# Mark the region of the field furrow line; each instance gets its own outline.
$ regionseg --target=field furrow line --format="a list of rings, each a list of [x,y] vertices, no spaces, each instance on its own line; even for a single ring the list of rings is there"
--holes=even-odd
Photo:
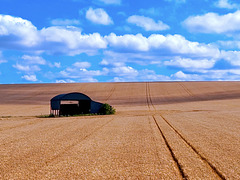
[[[173,152],[171,147],[168,142],[162,130],[161,129],[161,128],[157,122],[153,114],[152,117],[161,135],[164,140],[165,143],[167,147],[169,152],[170,152],[171,156],[175,163],[182,178],[182,179],[186,180],[188,179],[186,174],[184,172],[181,165],[180,164],[178,160]],[[155,112],[156,110],[156,109],[152,101],[150,89],[148,81],[146,84],[146,93],[147,103],[149,108],[149,112],[151,108],[150,107],[152,106]]]
[[[153,103],[151,96],[150,86],[148,82],[148,93],[149,101],[154,110],[155,112],[156,110],[156,109]]]
[[[170,124],[168,120],[162,115],[160,114],[161,117],[169,126],[188,146],[198,155],[200,159],[204,161],[212,171],[216,173],[219,177],[220,178],[224,180],[226,179],[224,175],[214,166],[211,162],[198,151],[188,140],[187,142],[187,139],[183,137],[181,133],[174,127]]]
[[[151,111],[151,106],[155,112],[156,110],[156,109],[152,101],[150,89],[149,82],[146,82],[146,98],[149,111],[150,109]]]
[[[161,128],[157,122],[155,117],[153,115],[152,117],[162,137],[163,138],[166,145],[173,159],[177,166],[182,178],[183,179],[187,180],[188,178],[188,177],[185,173],[183,169],[181,164],[179,162],[172,149],[168,142],[168,141],[165,136],[162,130],[161,129]]]
[[[108,96],[107,95],[106,101],[108,101],[113,94],[116,88],[115,86],[112,88],[111,89]]]
[[[186,143],[200,159],[204,162],[207,167],[211,169],[219,178],[224,180],[226,179],[222,173],[212,164],[198,151],[197,151],[195,147],[184,138],[167,120],[167,119],[162,116],[164,115],[159,114],[160,116],[175,133]],[[176,164],[183,179],[188,179],[188,175],[184,172],[184,168],[183,165],[181,165],[177,157],[174,153],[172,148],[165,136],[163,131],[157,121],[154,115],[152,115],[152,116],[157,127],[160,132],[161,135],[164,140],[167,147],[172,157]],[[146,92],[147,92],[149,110],[151,105],[156,113],[156,109],[153,103],[153,101],[151,97],[151,93],[149,83],[147,83],[147,88]],[[194,96],[185,86],[179,83],[185,90],[190,96]]]
[[[188,95],[194,97],[195,96],[184,84],[180,83],[178,83],[185,91],[185,93],[186,91]]]
[[[150,110],[149,96],[148,89],[148,82],[146,82],[146,91],[145,89],[146,93],[146,98],[148,109]]]

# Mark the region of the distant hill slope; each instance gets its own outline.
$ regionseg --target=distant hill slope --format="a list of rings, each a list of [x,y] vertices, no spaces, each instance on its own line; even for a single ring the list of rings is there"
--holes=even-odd
[[[161,104],[176,103],[194,101],[216,100],[221,99],[227,99],[240,98],[240,82],[152,82],[148,83],[144,82],[134,83],[83,83],[61,84],[28,84],[0,85],[0,104],[26,104],[45,105],[49,104],[49,100],[53,97],[58,94],[73,92],[80,92],[85,94],[94,100],[109,103],[113,105],[123,105],[125,104],[146,105],[146,93],[149,91],[155,104]]]

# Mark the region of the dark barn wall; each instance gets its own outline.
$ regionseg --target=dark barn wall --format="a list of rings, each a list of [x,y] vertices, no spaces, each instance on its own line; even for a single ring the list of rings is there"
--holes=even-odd
[[[91,113],[99,113],[99,111],[103,104],[98,102],[92,101],[91,102]]]
[[[81,114],[98,113],[102,105],[102,103],[97,102],[93,101],[87,96],[81,93],[78,93],[74,92],[76,93],[61,94],[56,96],[51,99],[51,111],[58,111],[59,113],[59,115],[70,115]],[[62,101],[78,101],[78,104],[61,104]]]

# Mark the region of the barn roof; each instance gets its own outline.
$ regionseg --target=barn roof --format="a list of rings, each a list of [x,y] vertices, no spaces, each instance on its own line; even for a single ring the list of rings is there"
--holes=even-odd
[[[73,93],[61,94],[56,96],[51,99],[51,101],[55,101],[68,100],[91,100],[91,98],[86,95],[82,93],[75,92],[71,92]]]
[[[51,99],[51,109],[54,110],[59,110],[60,108],[60,102],[66,100],[64,101],[69,101],[67,100],[72,101],[70,100],[74,101],[87,100],[92,101],[91,98],[86,95],[82,93],[75,92],[71,92],[73,93],[61,94],[56,96]]]

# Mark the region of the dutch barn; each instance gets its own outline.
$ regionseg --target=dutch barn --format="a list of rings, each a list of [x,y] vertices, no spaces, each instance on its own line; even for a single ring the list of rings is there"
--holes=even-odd
[[[56,115],[60,116],[61,115],[70,115],[81,114],[98,113],[101,107],[102,107],[102,103],[96,102],[92,100],[91,99],[91,98],[84,94],[76,92],[72,92],[74,93],[61,94],[54,97],[50,100],[51,106],[50,113]]]

